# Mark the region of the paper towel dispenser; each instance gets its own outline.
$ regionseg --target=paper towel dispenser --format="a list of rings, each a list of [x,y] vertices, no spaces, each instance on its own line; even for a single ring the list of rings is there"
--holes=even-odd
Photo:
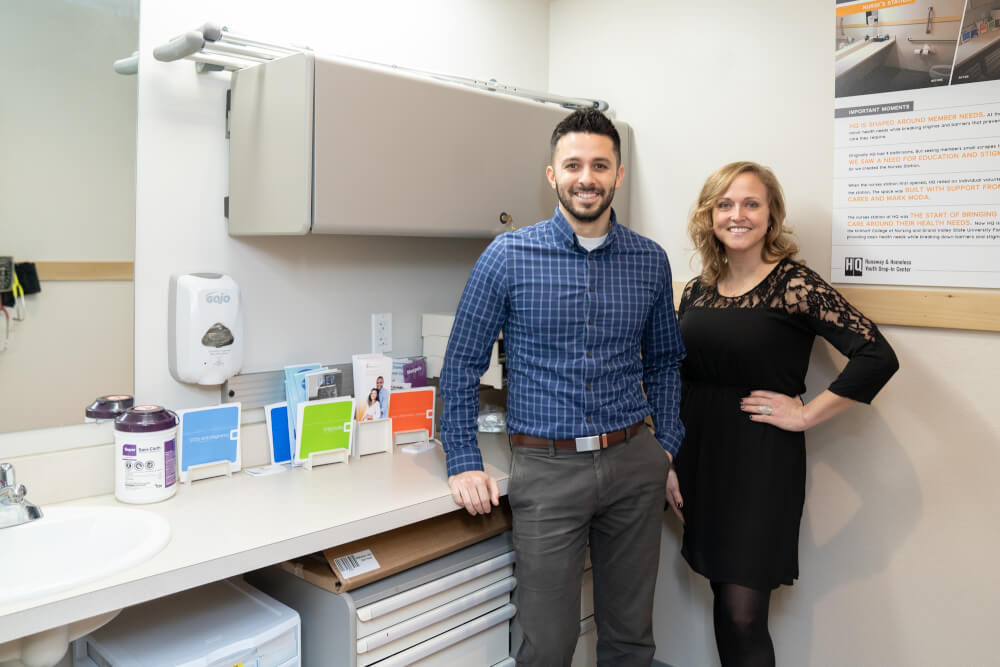
[[[491,237],[515,227],[522,227],[550,217],[557,201],[543,173],[550,160],[548,144],[553,127],[570,111],[558,106],[482,90],[376,65],[301,53],[233,72],[231,89],[229,228],[230,235],[297,235],[313,233],[418,236]],[[626,123],[615,121],[621,136],[622,161],[628,171],[632,132]],[[628,223],[628,176],[613,203],[620,220]]]

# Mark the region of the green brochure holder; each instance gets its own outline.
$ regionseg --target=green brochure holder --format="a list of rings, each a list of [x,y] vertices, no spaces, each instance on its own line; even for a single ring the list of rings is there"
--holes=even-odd
[[[335,398],[304,402],[298,405],[298,426],[296,442],[296,461],[308,469],[330,463],[347,462],[351,452],[354,436],[353,412],[354,406],[352,397]]]

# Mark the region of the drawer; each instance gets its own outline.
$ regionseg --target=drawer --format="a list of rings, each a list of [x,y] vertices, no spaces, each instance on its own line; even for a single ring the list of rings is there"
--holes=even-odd
[[[580,622],[580,635],[578,639],[573,658],[571,663],[571,667],[597,667],[596,650],[597,638],[596,625],[592,615]]]
[[[499,556],[392,596],[356,609],[357,623],[356,637],[362,638],[392,626],[511,576],[513,571],[514,553],[509,552]]]
[[[446,632],[437,635],[375,664],[378,667],[401,667],[405,665],[418,665],[422,667],[453,667],[457,665],[492,665],[504,662],[509,656],[509,621],[515,614],[515,605],[508,604],[471,620]]]
[[[356,643],[356,650],[359,655],[371,652],[381,647],[405,638],[411,644],[416,641],[411,636],[427,628],[434,627],[443,622],[448,623],[450,627],[458,624],[460,617],[471,618],[472,610],[481,609],[487,605],[483,612],[491,610],[509,601],[510,595],[516,584],[514,576],[506,578],[398,623],[387,628],[358,639]]]
[[[472,620],[488,614],[510,604],[510,593],[506,583],[513,584],[513,577],[485,589],[481,596],[474,593],[388,629],[379,633],[357,641],[357,665],[361,667],[377,663],[381,660],[408,650],[423,642],[456,629]]]

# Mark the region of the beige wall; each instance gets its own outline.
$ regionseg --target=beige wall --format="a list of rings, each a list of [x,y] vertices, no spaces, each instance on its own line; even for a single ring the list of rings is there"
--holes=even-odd
[[[13,322],[8,351],[0,354],[0,431],[4,433],[84,422],[84,410],[96,397],[112,393],[131,393],[133,380],[133,291],[131,282],[121,281],[104,282],[83,281],[79,282],[45,282],[41,293],[26,297],[26,319],[21,322]]]
[[[13,255],[16,261],[131,261],[134,255],[136,78],[115,74],[111,63],[132,53],[138,44],[138,22],[134,3],[93,5],[65,0],[10,0],[0,5],[0,91],[0,255]],[[0,355],[0,434],[82,422],[85,408],[95,397],[112,392],[133,392],[132,282],[44,282],[41,293],[25,298],[25,321],[11,323],[8,349]]]
[[[999,546],[1000,486],[994,481],[1000,458],[1000,410],[996,410],[996,378],[1000,370],[1000,334],[888,327],[884,332],[897,351],[902,369],[870,407],[858,407],[808,433],[809,483],[800,544],[801,580],[773,596],[771,623],[779,665],[995,665],[994,624],[1000,613],[1000,576],[992,562]],[[683,233],[686,216],[704,178],[719,165],[735,159],[755,159],[774,167],[788,195],[789,215],[810,265],[829,277],[832,203],[833,62],[829,39],[833,4],[770,0],[750,4],[733,0],[704,5],[636,1],[612,7],[590,0],[552,0],[549,87],[611,100],[620,118],[634,125],[636,150],[631,171],[633,226],[666,246],[678,280],[692,277],[690,244]],[[678,666],[716,664],[708,584],[679,558],[679,528],[671,519],[665,520],[656,613],[657,660]],[[812,394],[827,385],[842,362],[836,352],[821,342],[816,349],[807,383]]]

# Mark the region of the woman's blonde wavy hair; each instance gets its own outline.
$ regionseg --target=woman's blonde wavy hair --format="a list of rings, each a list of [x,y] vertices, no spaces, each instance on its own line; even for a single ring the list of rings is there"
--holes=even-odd
[[[688,223],[688,232],[702,261],[701,282],[712,287],[726,274],[727,264],[724,246],[715,236],[712,216],[715,205],[739,175],[749,173],[756,175],[764,185],[768,194],[769,226],[761,252],[763,261],[772,262],[788,257],[794,259],[799,250],[789,230],[784,225],[786,211],[782,188],[773,172],[768,168],[751,161],[740,161],[725,165],[708,177],[703,186]]]

